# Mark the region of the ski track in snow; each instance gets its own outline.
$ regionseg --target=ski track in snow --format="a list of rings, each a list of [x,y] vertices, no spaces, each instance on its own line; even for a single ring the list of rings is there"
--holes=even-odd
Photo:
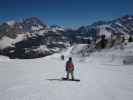
[[[75,72],[75,77],[80,79],[81,81],[80,82],[62,81],[57,80],[59,79],[65,75],[65,62],[67,58],[63,61],[60,60],[60,55],[64,53],[59,53],[60,54],[54,54],[54,55],[43,58],[36,59],[30,60],[10,60],[4,59],[8,61],[0,60],[0,100],[132,100],[133,96],[133,67],[130,65],[125,65],[113,63],[109,62],[112,61],[105,58],[104,60],[102,57],[98,57],[97,55],[82,59],[82,58],[75,57],[73,58],[76,69]],[[63,54],[67,57],[71,56],[69,54],[72,49],[71,47],[70,49]],[[47,79],[55,79],[55,81],[50,81]]]

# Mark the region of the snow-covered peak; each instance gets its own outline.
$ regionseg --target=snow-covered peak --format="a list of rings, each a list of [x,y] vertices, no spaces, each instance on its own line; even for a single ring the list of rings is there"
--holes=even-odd
[[[133,22],[133,16],[129,15],[126,15],[122,17],[121,16],[120,20],[125,21],[131,21],[132,20]]]
[[[52,31],[56,32],[57,31],[64,31],[64,28],[58,25],[53,25],[49,27],[53,30]]]
[[[40,18],[35,17],[32,17],[24,19],[22,23],[24,30],[25,31],[29,32],[36,31],[41,30],[39,29],[47,28],[47,25],[43,23],[44,22],[39,19]]]
[[[12,26],[17,22],[13,20],[5,22],[10,26]]]

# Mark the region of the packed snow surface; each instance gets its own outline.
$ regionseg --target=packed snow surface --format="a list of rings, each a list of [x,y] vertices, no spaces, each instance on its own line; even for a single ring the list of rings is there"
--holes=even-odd
[[[65,63],[69,56],[71,56],[70,51],[71,53],[72,48],[71,48],[66,51],[43,58],[28,60],[9,60],[8,58],[0,56],[0,99],[3,100],[132,100],[133,98],[133,66],[131,65],[123,65],[122,63],[122,59],[120,54],[124,52],[125,51],[119,50],[105,50],[93,53],[88,57],[81,57],[77,56],[73,57],[73,61],[75,65],[75,78],[81,79],[80,80],[80,82],[68,81],[64,81],[58,80],[62,77],[65,76]],[[65,61],[61,61],[60,57],[63,53],[65,56]],[[52,80],[53,78],[53,81],[49,81]]]

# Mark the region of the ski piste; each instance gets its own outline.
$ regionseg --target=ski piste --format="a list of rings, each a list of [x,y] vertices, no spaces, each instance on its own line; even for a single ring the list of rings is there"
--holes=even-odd
[[[127,55],[130,50],[133,50],[133,43],[131,48],[125,48],[124,52],[116,49],[96,52],[87,57],[81,57],[73,56],[73,60],[76,67],[75,68],[74,74],[75,78],[79,78],[81,80],[80,82],[74,81],[62,80],[61,77],[66,77],[65,68],[65,62],[69,56],[71,56],[68,52],[63,55],[65,55],[65,59],[63,62],[60,58],[61,53],[52,55],[47,57],[37,59],[25,60],[15,59],[11,59],[3,57],[0,57],[0,96],[1,100],[72,100],[70,99],[77,100],[88,100],[88,98],[91,100],[115,100],[113,99],[120,100],[132,100],[133,96],[133,69],[132,65],[115,66],[111,66],[110,64],[115,65],[121,65],[123,60],[124,55]],[[112,61],[111,55],[115,55],[114,59]],[[73,53],[75,49],[74,47],[73,51]]]
[[[100,64],[103,65],[114,66],[125,66],[122,64],[116,64],[106,63],[104,64]]]

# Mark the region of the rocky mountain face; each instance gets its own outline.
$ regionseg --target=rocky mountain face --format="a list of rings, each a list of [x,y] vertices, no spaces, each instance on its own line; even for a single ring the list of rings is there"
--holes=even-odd
[[[32,17],[30,18],[24,19],[22,23],[21,24],[23,28],[23,31],[26,32],[32,32],[37,31],[42,29],[46,29],[47,27],[48,26],[41,21],[41,20],[36,17]]]
[[[132,36],[133,36],[133,16],[129,15],[127,15],[122,17],[109,21],[98,21],[90,25],[84,26],[79,27],[77,30],[74,30],[70,29],[66,31],[65,30],[65,34],[69,39],[69,40],[73,41],[77,43],[89,43],[91,40],[96,41],[103,35],[105,35],[106,39],[108,39],[112,38],[112,36],[116,37],[119,36],[123,36],[127,38],[127,37]]]
[[[67,39],[63,34],[64,30],[58,30],[57,27],[53,30],[54,27],[49,27],[45,24],[39,19],[35,17],[31,17],[31,18],[24,19],[23,21],[19,22],[10,22],[4,23],[0,25],[0,54],[8,56],[11,58],[20,58],[25,59],[36,58],[45,56],[58,52],[62,49],[67,47]]]
[[[86,36],[94,38],[94,39],[101,35],[105,35],[108,39],[109,37],[110,39],[111,35],[133,35],[133,16],[125,15],[127,16],[124,16],[120,18],[110,21],[99,21],[87,26],[82,26],[78,29],[76,33],[80,36],[81,36],[81,35],[86,37]]]
[[[49,26],[36,17],[31,17],[23,20],[19,22],[15,21],[11,21],[0,24],[0,54],[8,56],[12,58],[24,58],[22,59],[36,58],[45,56],[58,52],[62,49],[67,47],[69,44],[74,43],[88,43],[92,40],[97,41],[100,36],[105,35],[105,38],[108,39],[114,36],[124,35],[125,36],[129,35],[132,36],[133,34],[133,16],[132,16],[127,15],[120,18],[115,19],[111,21],[99,21],[87,26],[82,26],[77,29],[64,29],[63,27],[56,25]]]

